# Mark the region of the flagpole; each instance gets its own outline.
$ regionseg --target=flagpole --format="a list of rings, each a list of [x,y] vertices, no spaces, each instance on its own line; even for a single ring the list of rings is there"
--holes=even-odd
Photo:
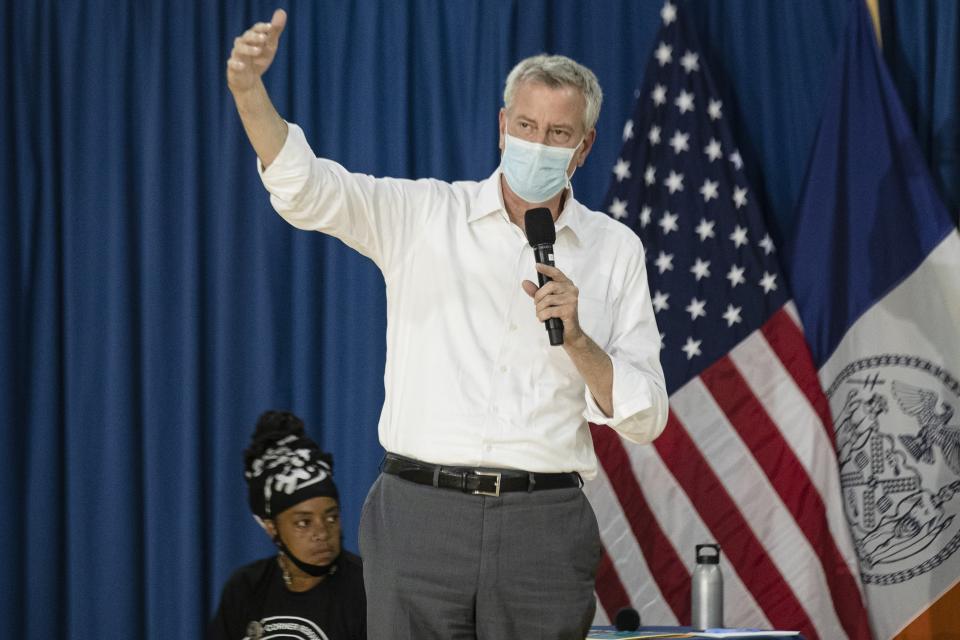
[[[879,11],[878,0],[865,0],[865,2],[872,20],[877,40],[878,45],[881,49],[883,45],[882,38],[881,25]]]

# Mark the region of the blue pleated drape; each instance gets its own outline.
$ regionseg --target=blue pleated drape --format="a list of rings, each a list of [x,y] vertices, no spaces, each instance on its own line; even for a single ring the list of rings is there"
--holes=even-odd
[[[304,417],[313,436],[334,455],[343,504],[346,547],[355,549],[360,508],[381,456],[376,428],[383,392],[385,306],[382,277],[372,264],[331,238],[294,230],[272,213],[225,84],[223,70],[233,37],[254,21],[269,19],[274,2],[9,0],[1,6],[6,36],[0,44],[0,209],[4,213],[0,239],[0,513],[0,620],[17,637],[197,637],[230,570],[271,550],[246,509],[241,454],[260,411],[288,407]],[[291,18],[268,85],[282,115],[303,125],[314,149],[355,171],[405,177],[483,179],[497,165],[496,121],[505,74],[520,57],[546,50],[571,55],[596,70],[606,97],[593,156],[573,180],[578,199],[600,206],[659,20],[660,1],[465,0],[281,1]],[[725,104],[757,191],[781,240],[789,239],[793,214],[847,4],[835,1],[697,0],[689,2],[715,74],[728,94]],[[891,63],[948,202],[957,203],[957,12],[950,0],[884,4],[891,21]]]

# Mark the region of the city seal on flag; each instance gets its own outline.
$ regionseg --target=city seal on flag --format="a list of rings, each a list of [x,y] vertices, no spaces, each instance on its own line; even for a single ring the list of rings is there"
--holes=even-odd
[[[844,508],[855,541],[863,582],[884,585],[901,583],[932,570],[948,559],[960,546],[960,457],[960,421],[954,421],[954,408],[960,400],[960,383],[948,371],[922,358],[908,355],[885,354],[856,360],[846,365],[826,391],[833,412]]]

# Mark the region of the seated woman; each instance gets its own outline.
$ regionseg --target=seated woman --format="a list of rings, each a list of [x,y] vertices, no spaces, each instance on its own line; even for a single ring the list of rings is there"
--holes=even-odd
[[[279,549],[276,555],[246,565],[237,570],[224,586],[218,611],[209,626],[208,637],[212,640],[227,640],[285,638],[320,640],[353,640],[366,638],[366,605],[360,557],[342,549],[338,494],[332,475],[332,457],[324,452],[305,434],[303,422],[290,412],[268,411],[258,420],[251,444],[245,453],[245,471],[250,506],[255,518]]]

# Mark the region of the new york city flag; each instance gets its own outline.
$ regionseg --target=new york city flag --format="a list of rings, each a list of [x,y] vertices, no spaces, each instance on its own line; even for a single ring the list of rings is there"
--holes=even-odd
[[[833,415],[844,512],[851,529],[875,638],[960,638],[960,413],[960,242],[955,223],[940,200],[882,58],[865,8],[859,0],[852,3],[851,17],[828,96],[798,212],[798,226],[790,273],[795,299]]]

